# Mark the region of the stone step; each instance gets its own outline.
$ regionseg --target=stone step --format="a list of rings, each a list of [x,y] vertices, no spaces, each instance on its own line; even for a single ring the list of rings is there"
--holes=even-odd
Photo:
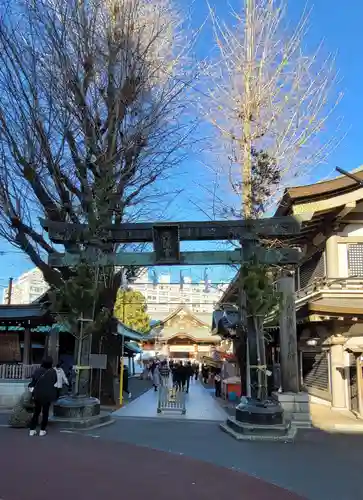
[[[87,417],[79,418],[53,417],[49,419],[50,424],[56,425],[63,429],[72,429],[76,430],[97,428],[97,427],[113,423],[114,421],[111,416],[110,412],[102,412],[98,415]]]
[[[281,424],[268,425],[244,423],[236,420],[236,418],[231,416],[227,420],[226,425],[232,429],[239,434],[260,435],[285,436],[288,432],[290,427],[290,422],[285,422]]]
[[[253,441],[276,442],[282,442],[284,443],[293,442],[297,432],[297,428],[294,426],[289,426],[285,434],[266,434],[256,432],[254,433],[242,433],[237,431],[233,428],[226,422],[221,424],[220,425],[221,430],[229,435],[238,441]]]

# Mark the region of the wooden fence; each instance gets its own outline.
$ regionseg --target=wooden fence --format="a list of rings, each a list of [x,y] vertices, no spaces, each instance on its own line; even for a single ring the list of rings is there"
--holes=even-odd
[[[40,365],[34,364],[30,365],[18,364],[0,364],[0,379],[30,379],[36,369],[40,367]]]

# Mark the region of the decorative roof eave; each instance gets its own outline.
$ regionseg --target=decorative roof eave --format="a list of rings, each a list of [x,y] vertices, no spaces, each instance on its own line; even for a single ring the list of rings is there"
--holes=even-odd
[[[338,318],[343,316],[347,316],[352,318],[356,318],[363,319],[363,307],[355,307],[339,306],[335,305],[333,306],[325,305],[321,305],[317,302],[318,303],[309,303],[308,305],[309,311],[322,315],[332,317],[336,317]]]
[[[158,326],[163,325],[176,316],[182,311],[184,311],[191,317],[197,321],[201,326],[205,326],[209,328],[209,327],[206,323],[201,320],[189,309],[184,305],[181,305],[176,309],[169,314],[168,316],[154,324],[153,327],[154,328]]]
[[[294,215],[311,214],[312,219],[313,214],[322,213],[326,216],[327,214],[335,211],[343,207],[351,205],[353,209],[357,203],[363,199],[363,188],[356,187],[355,190],[348,193],[338,194],[331,197],[327,197],[320,200],[310,200],[303,203],[299,203],[295,202],[291,207],[292,214]]]
[[[221,340],[218,335],[209,335],[205,337],[197,337],[192,334],[184,332],[179,332],[181,333],[176,333],[162,338],[162,342],[168,342],[171,340],[182,336],[191,340],[197,344],[202,342],[215,343],[219,343]],[[144,334],[142,341],[145,342],[154,342],[158,340],[159,335],[145,336]]]
[[[0,321],[20,321],[18,322],[27,321],[38,320],[47,317],[51,318],[48,308],[45,307],[41,304],[12,304],[8,305],[3,303],[0,307]]]
[[[164,339],[165,342],[169,342],[169,341],[182,336],[183,337],[187,338],[194,341],[196,345],[197,344],[201,342],[215,343],[219,343],[221,339],[220,338],[219,336],[215,335],[211,335],[204,337],[196,337],[191,334],[185,333],[182,334],[174,334]]]
[[[125,342],[124,348],[125,347],[130,353],[135,354],[139,354],[143,352],[142,350],[135,342],[131,341],[129,342]]]
[[[290,214],[291,206],[295,204],[300,204],[332,198],[350,193],[359,190],[359,188],[354,180],[346,176],[342,175],[330,180],[318,182],[313,184],[288,188],[286,189],[275,214],[281,216]],[[354,171],[355,175],[359,178],[363,180],[363,166]]]
[[[148,335],[143,334],[128,327],[120,321],[118,321],[117,324],[117,335],[123,336],[125,339],[139,341],[143,341],[147,339]]]
[[[223,310],[227,308],[236,304],[238,295],[238,291],[239,271],[238,271],[229,285],[218,302],[218,307]],[[212,321],[212,329],[215,329],[214,322],[214,318]],[[217,309],[215,312],[216,313],[220,312]]]

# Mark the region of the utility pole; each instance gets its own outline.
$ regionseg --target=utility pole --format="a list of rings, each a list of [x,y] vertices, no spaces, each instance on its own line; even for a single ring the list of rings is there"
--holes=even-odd
[[[8,290],[7,305],[11,305],[12,296],[13,284],[13,278],[11,277],[10,276],[8,286]]]

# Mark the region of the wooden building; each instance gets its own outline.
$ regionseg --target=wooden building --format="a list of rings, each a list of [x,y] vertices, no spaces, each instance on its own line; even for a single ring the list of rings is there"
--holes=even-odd
[[[288,245],[302,248],[302,260],[294,272],[299,372],[301,388],[309,393],[312,401],[328,405],[337,410],[350,410],[363,416],[363,392],[362,371],[363,349],[363,188],[346,176],[331,180],[286,190],[276,212],[278,216],[303,214],[305,220],[301,232],[288,239]],[[267,319],[266,326],[271,341],[268,350],[274,364],[279,365],[279,328],[277,315]],[[221,303],[237,304],[238,286],[234,281],[221,299]],[[355,173],[363,181],[363,168]]]
[[[211,356],[219,345],[221,338],[217,335],[211,335],[210,328],[211,315],[197,315],[184,306],[181,306],[164,318],[156,322],[153,327],[152,331],[147,337],[142,344],[144,351],[152,351],[160,355],[173,359],[196,361],[201,361],[203,356]]]
[[[24,375],[30,376],[34,368],[38,366],[48,348],[48,334],[54,321],[48,310],[40,304],[31,304],[27,305],[0,305],[0,378],[5,378],[6,372],[10,377],[10,371],[14,378],[20,378]],[[6,368],[11,365],[14,368]],[[19,368],[15,368],[18,363]]]

